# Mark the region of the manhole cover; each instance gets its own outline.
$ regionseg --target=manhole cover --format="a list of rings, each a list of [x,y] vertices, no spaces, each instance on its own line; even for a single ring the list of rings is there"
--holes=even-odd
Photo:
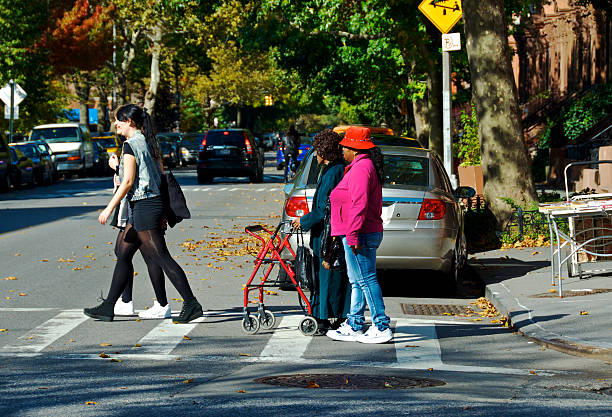
[[[450,314],[452,315],[465,314],[468,307],[464,305],[442,304],[413,304],[401,303],[401,307],[404,314],[411,315],[441,316]]]
[[[581,289],[579,290],[564,290],[562,293],[564,297],[570,297],[583,296],[604,293],[612,292],[612,289]],[[558,291],[555,290],[554,292],[536,294],[529,297],[533,298],[545,298],[558,297]]]
[[[385,389],[405,389],[431,387],[435,387],[447,384],[439,380],[419,378],[357,374],[296,374],[294,375],[281,375],[256,378],[254,382],[270,385],[284,387],[309,388],[330,389],[358,390]]]

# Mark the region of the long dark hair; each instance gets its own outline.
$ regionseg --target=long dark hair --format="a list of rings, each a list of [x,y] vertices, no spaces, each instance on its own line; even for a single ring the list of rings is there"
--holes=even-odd
[[[128,119],[132,121],[137,129],[141,131],[145,138],[153,159],[158,160],[161,156],[160,146],[155,134],[155,130],[150,116],[145,109],[134,104],[129,104],[119,107],[115,112],[115,118],[120,121],[124,122],[128,121]]]
[[[368,150],[369,156],[372,161],[376,171],[378,177],[381,184],[384,184],[384,157],[381,151],[377,146]]]

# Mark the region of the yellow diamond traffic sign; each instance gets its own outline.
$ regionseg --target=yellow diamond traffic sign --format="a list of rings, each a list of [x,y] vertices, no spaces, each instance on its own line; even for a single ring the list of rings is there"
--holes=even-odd
[[[443,33],[447,33],[452,29],[462,16],[462,11],[461,0],[423,0],[418,7],[419,10]]]

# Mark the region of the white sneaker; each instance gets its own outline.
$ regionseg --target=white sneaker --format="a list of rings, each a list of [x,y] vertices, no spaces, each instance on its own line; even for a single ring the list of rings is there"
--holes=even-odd
[[[116,303],[114,307],[114,315],[117,316],[131,316],[135,314],[134,312],[133,301],[126,302],[128,303],[123,302],[121,298],[119,298]]]
[[[363,335],[363,330],[354,331],[351,327],[346,320],[340,325],[338,329],[334,330],[329,330],[325,335],[329,337],[334,340],[343,341],[357,341],[359,337]]]
[[[155,301],[152,307],[146,310],[139,312],[138,316],[142,319],[166,319],[171,318],[171,312],[170,305],[162,306],[157,302],[159,301]]]
[[[381,343],[385,343],[393,339],[393,334],[390,328],[380,331],[376,325],[372,325],[368,330],[357,339],[358,342],[362,343],[377,344]]]

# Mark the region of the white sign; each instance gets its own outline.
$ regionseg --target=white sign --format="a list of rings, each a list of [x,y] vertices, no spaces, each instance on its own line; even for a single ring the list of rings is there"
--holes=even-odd
[[[449,34],[442,34],[442,49],[444,52],[461,50],[461,40],[460,33],[451,33]]]
[[[10,119],[10,107],[9,105],[5,105],[4,114],[4,118],[6,119]],[[18,106],[14,106],[13,111],[13,119],[18,119],[19,117],[19,108]]]
[[[16,106],[24,100],[27,95],[25,91],[16,83],[14,83],[14,90],[13,105]],[[7,83],[0,91],[0,98],[6,105],[10,106],[11,98],[11,90],[10,83]]]

